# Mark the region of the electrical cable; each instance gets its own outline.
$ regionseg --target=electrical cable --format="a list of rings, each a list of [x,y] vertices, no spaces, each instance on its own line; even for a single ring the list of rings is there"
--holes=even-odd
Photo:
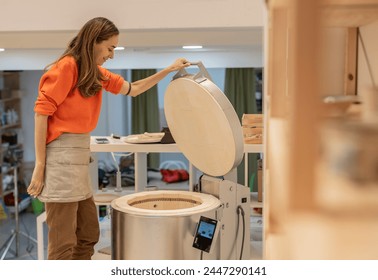
[[[245,213],[242,207],[239,205],[237,208],[237,213],[239,218],[239,214],[241,214],[243,221],[242,226],[243,224],[242,236],[242,240],[241,247],[240,258],[238,259],[242,260],[244,244],[245,240]]]
[[[204,175],[203,173],[202,176],[201,174],[198,180],[198,188],[197,192],[201,193],[202,191],[202,185],[201,180]]]

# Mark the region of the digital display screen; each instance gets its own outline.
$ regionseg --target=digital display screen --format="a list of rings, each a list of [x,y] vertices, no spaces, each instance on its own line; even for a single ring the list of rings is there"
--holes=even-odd
[[[196,232],[193,244],[193,247],[203,251],[209,252],[210,250],[216,229],[217,224],[217,220],[201,216],[200,219]]]
[[[198,234],[205,238],[212,239],[215,231],[215,228],[216,224],[210,223],[203,221],[201,221],[199,225]]]

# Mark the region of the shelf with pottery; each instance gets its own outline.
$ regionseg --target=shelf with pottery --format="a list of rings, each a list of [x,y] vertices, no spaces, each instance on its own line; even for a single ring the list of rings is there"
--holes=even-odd
[[[20,171],[22,170],[22,165],[20,164],[15,164],[17,165],[10,166],[0,174],[8,176],[6,181],[7,181],[7,188],[2,190],[0,193],[5,204],[6,202],[5,198],[10,195],[12,196],[11,200],[10,201],[14,200],[13,196],[15,192],[14,185],[14,180],[18,180]],[[19,186],[17,191],[19,200],[18,205],[18,212],[20,212],[24,210],[28,207],[31,202],[31,197],[27,195],[22,197],[20,197],[20,188]],[[6,205],[10,213],[15,213],[16,209],[15,205],[10,204],[12,205]]]
[[[0,118],[1,116],[0,123],[0,131],[12,128],[20,128],[21,126],[20,117],[20,113],[21,99],[18,97],[9,97],[11,98],[0,99],[0,112],[1,110]]]
[[[0,151],[0,164],[2,172],[0,174],[0,196],[3,197],[8,193],[3,187],[3,175],[6,174],[7,169],[12,165],[18,164],[22,162],[22,156],[23,152],[22,148],[22,144],[18,143],[17,136],[18,130],[22,128],[21,115],[21,92],[19,88],[20,83],[19,80],[19,72],[15,71],[0,71],[0,134],[2,145]],[[4,157],[10,157],[5,160],[10,162],[3,163]],[[22,167],[20,170],[20,177],[22,177]]]

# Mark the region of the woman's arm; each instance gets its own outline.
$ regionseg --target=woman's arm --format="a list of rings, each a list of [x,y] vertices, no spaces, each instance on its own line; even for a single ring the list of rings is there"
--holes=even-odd
[[[177,71],[185,67],[191,66],[190,65],[190,64],[187,60],[183,58],[179,58],[172,64],[166,68],[160,71],[155,74],[148,77],[147,78],[130,83],[126,81],[124,83],[121,89],[120,93],[126,95],[129,91],[128,95],[135,97],[136,96],[146,91],[155,85],[170,73],[170,72]],[[132,87],[129,93],[130,86]]]
[[[48,115],[43,115],[36,113],[35,116],[35,154],[36,158],[35,162],[35,166],[30,184],[27,190],[30,195],[35,197],[39,195],[43,189],[45,168],[46,160],[46,145],[47,125]]]

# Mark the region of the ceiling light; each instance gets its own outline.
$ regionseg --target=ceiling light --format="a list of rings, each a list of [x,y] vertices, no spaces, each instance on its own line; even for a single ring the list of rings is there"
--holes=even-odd
[[[123,50],[126,48],[124,47],[119,47],[121,46],[117,47],[113,50],[120,51],[118,50]]]
[[[186,46],[181,47],[184,49],[202,49],[203,47],[204,46],[196,45],[188,45]]]
[[[2,52],[6,50],[4,48],[0,48],[0,52]]]

